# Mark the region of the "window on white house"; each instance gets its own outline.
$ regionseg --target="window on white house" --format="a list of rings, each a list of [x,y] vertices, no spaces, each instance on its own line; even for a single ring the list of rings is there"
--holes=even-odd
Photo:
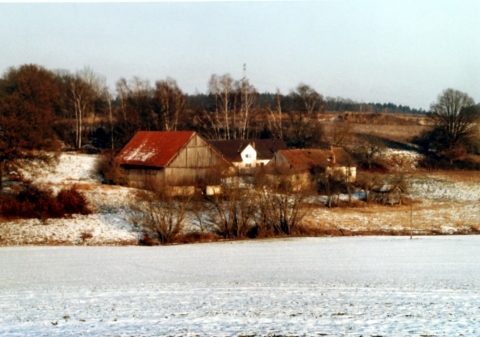
[[[247,158],[251,158],[251,154],[246,154],[245,157]]]

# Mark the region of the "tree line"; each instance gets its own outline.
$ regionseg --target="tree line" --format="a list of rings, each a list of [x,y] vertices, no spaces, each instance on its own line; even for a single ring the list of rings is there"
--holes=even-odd
[[[403,106],[359,103],[347,99],[324,97],[307,84],[300,84],[288,94],[276,93],[259,93],[247,78],[237,80],[228,75],[212,75],[208,81],[206,94],[186,95],[173,78],[168,78],[151,83],[136,77],[128,80],[123,77],[117,81],[114,90],[108,87],[105,78],[88,67],[73,73],[65,70],[49,70],[41,66],[29,64],[8,69],[0,79],[0,126],[10,148],[18,145],[28,148],[34,145],[41,148],[54,146],[55,141],[60,141],[63,146],[70,149],[79,149],[87,145],[102,148],[120,149],[137,130],[195,130],[207,138],[220,139],[282,137],[293,147],[300,147],[315,142],[310,125],[305,119],[318,118],[318,114],[327,111],[404,112],[420,112]]]
[[[117,81],[113,90],[107,86],[106,78],[87,67],[75,72],[64,70],[49,70],[36,64],[28,64],[9,68],[0,79],[0,187],[5,166],[11,168],[19,162],[14,160],[33,156],[40,157],[39,150],[52,151],[60,148],[73,150],[84,149],[108,149],[117,150],[123,147],[138,130],[193,130],[208,139],[282,138],[290,148],[320,147],[323,143],[320,119],[326,111],[401,112],[424,112],[393,104],[363,104],[346,99],[325,97],[309,85],[300,83],[286,95],[280,92],[260,94],[247,78],[235,79],[228,74],[211,76],[207,83],[206,94],[186,95],[173,78],[158,80],[153,83],[136,77],[128,80],[123,77]],[[459,158],[467,151],[477,151],[474,123],[478,115],[478,109],[467,94],[453,111],[440,109],[437,104],[451,104],[447,99],[433,103],[429,115],[436,126],[435,132],[424,135],[417,141],[429,151],[452,158]],[[457,91],[442,94],[452,96]]]

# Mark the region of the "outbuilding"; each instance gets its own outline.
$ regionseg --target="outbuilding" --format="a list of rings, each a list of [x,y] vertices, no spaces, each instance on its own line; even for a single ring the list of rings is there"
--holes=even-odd
[[[195,132],[191,131],[139,131],[135,135],[118,154],[117,158],[127,177],[128,182],[132,186],[146,188],[153,184],[160,186],[186,186],[206,188],[207,185],[219,185],[222,173],[228,170],[231,165],[217,150]]]
[[[389,204],[389,205],[400,204],[402,203],[402,197],[404,193],[404,189],[400,186],[395,184],[394,185],[386,184],[385,185],[377,186],[373,188],[371,192],[372,194],[372,200],[376,201],[384,205]]]

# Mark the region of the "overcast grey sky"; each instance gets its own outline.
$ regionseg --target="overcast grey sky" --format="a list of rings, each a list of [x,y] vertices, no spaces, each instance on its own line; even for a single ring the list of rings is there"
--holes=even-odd
[[[122,77],[129,79],[135,76],[155,82],[168,76],[174,78],[186,93],[205,92],[210,75],[228,73],[241,80],[243,63],[247,64],[247,76],[259,92],[275,92],[278,87],[285,95],[301,82],[308,84],[325,96],[342,97],[367,102],[393,103],[426,109],[444,89],[451,87],[466,92],[478,102],[480,97],[480,1],[409,0],[333,1],[299,2],[217,2],[95,3],[0,3],[0,71],[4,72],[9,67],[29,63],[39,64],[49,69],[67,69],[73,72],[88,66],[106,77],[112,91],[116,81]]]

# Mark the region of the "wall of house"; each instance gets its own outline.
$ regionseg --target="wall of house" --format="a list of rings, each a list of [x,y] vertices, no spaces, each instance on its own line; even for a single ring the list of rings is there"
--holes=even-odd
[[[129,186],[133,187],[142,188],[150,188],[154,186],[159,186],[164,185],[165,174],[164,170],[155,169],[135,168],[125,168],[124,172],[126,175],[129,182]]]
[[[278,152],[276,153],[275,153],[272,159],[272,160],[269,161],[269,165],[272,166],[290,166],[290,165],[287,159],[279,152]]]
[[[242,162],[240,166],[238,167],[241,169],[248,169],[256,167],[257,155],[257,153],[255,149],[249,144],[241,153]]]
[[[327,167],[325,172],[329,175],[337,175],[337,174],[347,178],[349,182],[354,182],[356,179],[356,167],[347,167],[344,166],[340,167]]]
[[[256,164],[256,166],[263,166],[267,165],[270,161],[270,159],[267,159],[263,160],[257,159]]]

